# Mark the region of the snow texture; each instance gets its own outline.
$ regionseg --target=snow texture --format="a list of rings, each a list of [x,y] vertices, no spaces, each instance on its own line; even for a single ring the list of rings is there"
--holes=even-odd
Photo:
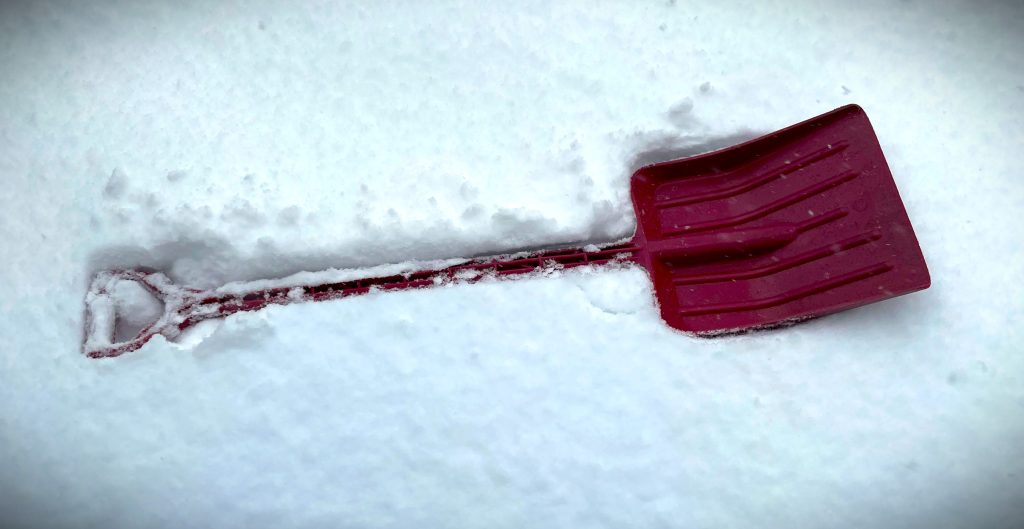
[[[0,483],[0,527],[220,527],[734,527],[1015,528],[1024,526],[1024,378],[1020,151],[1024,141],[1024,10],[1017,2],[576,2],[456,3],[98,2],[6,2],[0,5]],[[204,324],[171,343],[159,336],[138,352],[105,361],[82,356],[85,292],[99,270],[143,266],[165,271],[177,284],[203,288],[314,271],[458,258],[565,243],[600,243],[628,237],[634,228],[627,179],[638,166],[727,146],[851,102],[862,104],[873,121],[930,266],[934,285],[927,291],[781,330],[715,339],[689,339],[660,322],[646,275],[638,269],[575,269],[554,275],[282,306]],[[126,294],[136,327],[161,311],[151,302]]]

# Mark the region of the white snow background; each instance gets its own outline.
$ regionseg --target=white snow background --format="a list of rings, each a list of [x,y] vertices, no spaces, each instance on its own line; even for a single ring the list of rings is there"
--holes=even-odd
[[[3,527],[371,527],[1015,528],[1024,525],[1024,370],[1021,227],[1024,202],[1024,9],[1016,2],[777,1],[679,2],[365,2],[4,2],[0,7],[0,515]],[[474,255],[545,245],[628,237],[634,229],[627,177],[642,164],[719,148],[852,102],[865,107],[875,127],[930,266],[932,289],[782,330],[712,340],[688,338],[660,322],[644,272],[581,270],[543,278],[384,294],[275,308],[229,318],[175,344],[159,339],[122,358],[99,361],[81,355],[83,296],[93,272],[115,266],[157,266],[182,284],[204,287],[311,270]]]

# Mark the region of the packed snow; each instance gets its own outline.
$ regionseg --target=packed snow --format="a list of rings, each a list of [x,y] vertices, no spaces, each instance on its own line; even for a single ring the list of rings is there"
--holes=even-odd
[[[147,324],[154,321],[163,314],[163,304],[146,290],[142,285],[134,281],[120,281],[112,288],[111,297],[117,305],[117,311],[119,315],[117,322],[127,326],[118,334],[122,336],[133,336]]]
[[[0,527],[737,527],[1016,528],[1024,524],[1024,375],[1020,150],[1024,137],[1024,6],[1011,2],[586,2],[450,3],[100,2],[8,2],[0,6],[0,366]],[[101,270],[145,267],[164,271],[178,285],[207,289],[289,277],[298,282],[317,270],[413,269],[421,263],[568,244],[600,244],[630,237],[634,224],[627,181],[639,166],[728,146],[852,102],[863,106],[873,122],[930,267],[932,289],[780,330],[714,339],[688,338],[661,323],[646,273],[633,267],[581,268],[520,279],[366,295],[323,303],[296,303],[209,322],[172,341],[157,337],[140,350],[115,359],[93,360],[82,355],[87,288]],[[159,302],[128,284],[116,296],[128,335],[162,315]]]

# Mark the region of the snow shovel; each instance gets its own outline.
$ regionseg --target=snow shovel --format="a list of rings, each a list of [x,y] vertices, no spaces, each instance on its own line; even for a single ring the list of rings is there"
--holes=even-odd
[[[550,250],[469,260],[434,269],[355,279],[333,277],[319,284],[237,283],[206,291],[176,286],[163,273],[140,270],[106,271],[96,276],[87,295],[85,354],[92,358],[113,357],[138,349],[158,333],[170,339],[197,322],[276,304],[334,299],[371,292],[426,287],[443,283],[522,274],[548,268],[633,263],[646,269],[653,281],[656,303],[665,322],[677,330],[699,335],[712,335],[785,325],[928,288],[930,280],[924,258],[869,120],[860,106],[848,105],[757,139],[716,152],[642,167],[631,178],[631,193],[637,219],[636,233],[628,243]],[[162,316],[132,337],[115,341],[116,307],[110,289],[123,280],[135,281],[164,303]]]

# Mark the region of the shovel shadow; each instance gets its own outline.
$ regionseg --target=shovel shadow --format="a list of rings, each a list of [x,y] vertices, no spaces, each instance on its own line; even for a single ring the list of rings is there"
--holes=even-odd
[[[653,133],[642,138],[633,155],[629,160],[628,166],[631,173],[647,165],[685,158],[727,148],[756,138],[766,133],[747,129],[743,129],[732,134],[717,136],[681,136],[665,133]]]

